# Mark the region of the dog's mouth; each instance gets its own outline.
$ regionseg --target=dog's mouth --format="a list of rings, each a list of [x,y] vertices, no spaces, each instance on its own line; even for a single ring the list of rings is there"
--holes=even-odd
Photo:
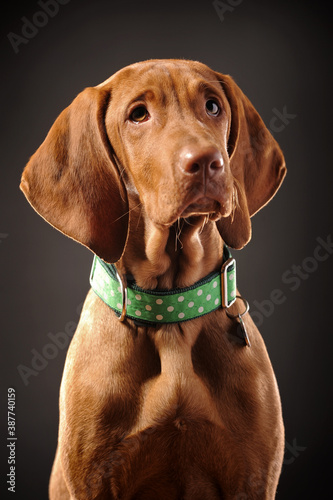
[[[207,193],[199,195],[189,200],[187,204],[183,208],[181,212],[181,217],[185,218],[191,216],[202,215],[207,216],[212,220],[216,220],[220,218],[229,216],[232,210],[232,196],[229,190],[225,190],[217,196],[212,193]]]
[[[221,210],[221,206],[219,202],[210,198],[204,196],[189,204],[182,212],[181,217],[186,218],[191,216],[200,215],[212,216],[220,214]]]
[[[232,190],[227,187],[225,189],[215,190],[206,190],[209,192],[202,192],[203,190],[193,189],[187,193],[187,196],[180,196],[184,193],[181,193],[178,199],[180,201],[177,203],[174,197],[171,202],[167,195],[170,193],[164,192],[164,196],[159,196],[153,205],[149,199],[149,212],[153,221],[158,224],[165,226],[170,226],[180,219],[187,219],[191,217],[204,217],[212,221],[216,221],[222,218],[229,216],[232,211],[233,198],[232,197]],[[160,206],[160,210],[156,210],[156,206]]]

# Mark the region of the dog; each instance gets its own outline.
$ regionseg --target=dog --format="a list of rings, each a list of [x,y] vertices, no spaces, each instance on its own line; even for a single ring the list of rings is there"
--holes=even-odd
[[[69,347],[60,392],[60,417],[58,446],[50,480],[49,495],[52,500],[116,499],[121,500],[209,500],[274,499],[284,456],[284,429],[278,387],[264,343],[247,310],[248,304],[235,287],[236,267],[229,248],[241,249],[251,240],[251,217],[271,200],[283,181],[286,171],[283,153],[255,109],[232,78],[193,60],[147,60],[125,67],[98,86],[84,89],[56,120],[46,138],[25,167],[20,186],[31,205],[52,226],[89,248],[95,254],[91,279],[92,287],[85,300],[78,327]]]

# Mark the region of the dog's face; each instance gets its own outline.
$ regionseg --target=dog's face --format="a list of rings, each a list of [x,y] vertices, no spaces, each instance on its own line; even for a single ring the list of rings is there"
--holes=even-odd
[[[185,62],[156,62],[146,65],[134,65],[116,74],[112,80],[112,98],[105,117],[107,133],[116,155],[124,170],[128,191],[137,191],[148,217],[157,224],[170,225],[180,218],[195,215],[206,215],[215,220],[229,216],[232,209],[233,179],[230,169],[227,144],[231,118],[231,111],[228,101],[214,72],[201,64],[189,65]]]
[[[232,248],[241,248],[249,241],[251,234],[250,218],[274,196],[286,173],[282,152],[250,102],[230,77],[216,72],[199,62],[180,60],[152,60],[127,66],[96,87],[85,89],[57,119],[44,142],[33,156],[23,172],[21,188],[32,205],[45,219],[58,229],[86,246],[108,262],[115,262],[123,255],[128,235],[129,206],[140,205],[142,214],[158,225],[169,226],[180,218],[202,215],[215,222],[223,240]]]

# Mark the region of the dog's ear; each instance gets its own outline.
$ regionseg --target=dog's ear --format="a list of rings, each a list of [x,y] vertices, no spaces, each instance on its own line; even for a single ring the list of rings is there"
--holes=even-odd
[[[86,246],[107,262],[116,262],[121,257],[126,243],[128,228],[128,204],[126,190],[120,176],[110,143],[106,133],[104,119],[110,96],[110,90],[95,88],[87,88],[77,96],[70,106],[63,111],[55,122],[43,143],[32,157],[24,170],[20,187],[33,208],[50,224],[68,236]]]
[[[266,205],[275,194],[282,182],[286,173],[285,161],[281,149],[267,128],[256,110],[231,77],[227,75],[217,74],[218,79],[228,100],[231,110],[231,120],[228,143],[228,150],[231,172],[235,180],[235,208],[233,214],[225,219],[221,219],[217,224],[221,236],[226,243],[233,248],[239,249],[246,245],[251,237],[251,224],[250,217]]]

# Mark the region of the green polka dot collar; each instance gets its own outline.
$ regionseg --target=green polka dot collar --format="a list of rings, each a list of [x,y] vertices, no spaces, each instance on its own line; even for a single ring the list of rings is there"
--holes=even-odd
[[[145,290],[139,287],[129,279],[125,288],[122,283],[114,265],[106,263],[96,256],[94,258],[90,278],[90,284],[95,293],[112,309],[120,316],[125,315],[131,319],[152,324],[165,323],[177,323],[190,320],[207,314],[221,307],[230,307],[236,299],[236,263],[229,250],[225,245],[223,255],[224,259],[221,271],[212,273],[191,286],[186,288],[169,290]]]

